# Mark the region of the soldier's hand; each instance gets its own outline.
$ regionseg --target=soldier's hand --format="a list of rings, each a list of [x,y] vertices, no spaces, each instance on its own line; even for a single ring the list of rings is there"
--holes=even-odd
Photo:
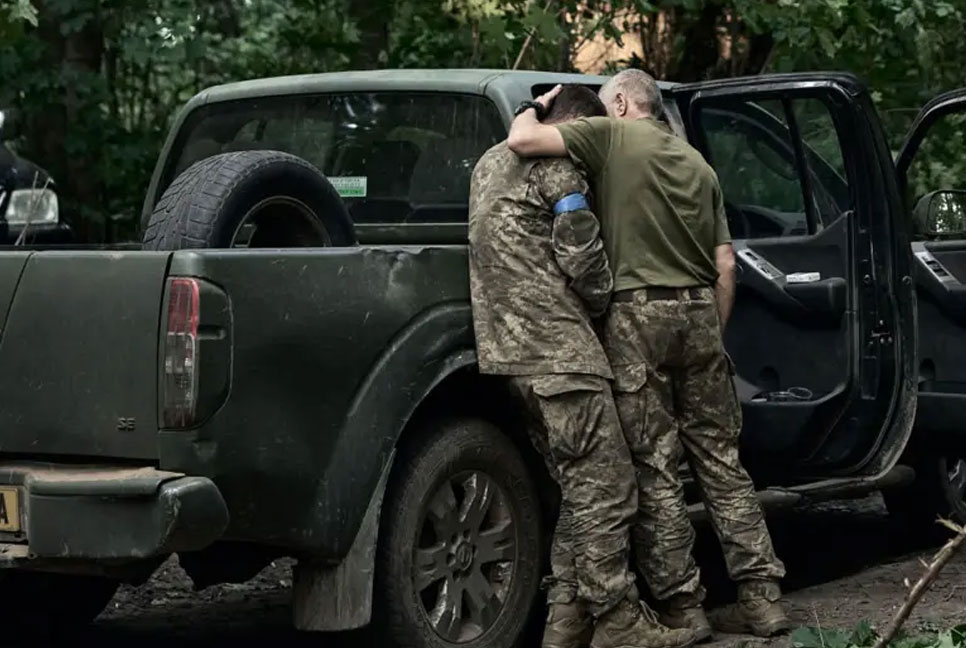
[[[549,109],[553,101],[562,90],[562,85],[558,84],[548,92],[536,98],[535,101],[541,104],[545,109]]]

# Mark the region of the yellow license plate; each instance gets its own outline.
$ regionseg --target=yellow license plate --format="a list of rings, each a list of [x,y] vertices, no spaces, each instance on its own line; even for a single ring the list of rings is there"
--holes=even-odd
[[[0,532],[19,532],[21,528],[19,492],[17,488],[0,487]]]

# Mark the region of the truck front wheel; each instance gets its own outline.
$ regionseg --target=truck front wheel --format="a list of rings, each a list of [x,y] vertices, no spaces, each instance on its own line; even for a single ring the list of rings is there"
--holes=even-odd
[[[513,443],[492,424],[478,419],[456,419],[433,425],[399,453],[383,507],[376,575],[376,626],[386,633],[386,641],[403,648],[505,648],[520,643],[531,615],[535,611],[545,548],[539,499],[527,467]]]

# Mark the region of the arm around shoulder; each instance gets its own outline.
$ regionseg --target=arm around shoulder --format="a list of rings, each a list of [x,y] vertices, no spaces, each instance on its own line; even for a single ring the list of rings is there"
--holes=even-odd
[[[518,155],[525,157],[539,157],[564,156],[567,152],[563,138],[556,127],[542,123],[537,119],[535,111],[531,109],[524,112],[515,118],[511,126],[507,141],[509,148]]]

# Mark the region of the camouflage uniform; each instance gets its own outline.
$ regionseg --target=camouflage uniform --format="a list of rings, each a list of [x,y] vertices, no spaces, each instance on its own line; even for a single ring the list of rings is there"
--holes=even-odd
[[[557,125],[570,156],[586,169],[601,198],[598,208],[603,237],[615,278],[615,291],[603,341],[615,375],[614,392],[624,431],[633,456],[639,484],[639,520],[632,530],[635,554],[654,595],[669,607],[696,608],[703,597],[697,568],[691,554],[694,532],[688,519],[678,468],[682,455],[689,461],[725,554],[731,576],[740,582],[775,581],[785,572],[774,553],[753,486],[738,458],[740,414],[722,341],[713,286],[719,277],[715,250],[731,242],[722,192],[715,172],[699,152],[673,133],[667,124],[651,118],[618,119],[595,117]]]
[[[605,311],[613,285],[596,218],[587,208],[554,215],[554,207],[563,196],[587,193],[587,184],[568,159],[521,160],[502,143],[484,154],[473,173],[470,201],[470,273],[474,323],[480,372],[508,376],[509,386],[535,420],[534,442],[547,459],[549,469],[561,487],[561,511],[552,551],[551,601],[564,603],[580,597],[594,614],[602,614],[624,599],[634,582],[628,569],[629,525],[637,506],[633,465],[621,431],[608,380],[612,375],[601,344],[590,322]]]
[[[731,578],[736,581],[776,581],[784,576],[784,568],[774,552],[752,482],[739,461],[738,437],[742,419],[732,377],[734,371],[723,347],[720,323],[712,287],[676,289],[642,289],[619,294],[613,303],[605,327],[604,342],[615,376],[614,391],[622,426],[633,455],[639,484],[639,518],[632,531],[635,554],[654,596],[662,600],[683,595],[698,603],[705,597],[693,555],[694,532],[688,516],[678,469],[683,455],[690,464],[717,535],[720,539]]]

